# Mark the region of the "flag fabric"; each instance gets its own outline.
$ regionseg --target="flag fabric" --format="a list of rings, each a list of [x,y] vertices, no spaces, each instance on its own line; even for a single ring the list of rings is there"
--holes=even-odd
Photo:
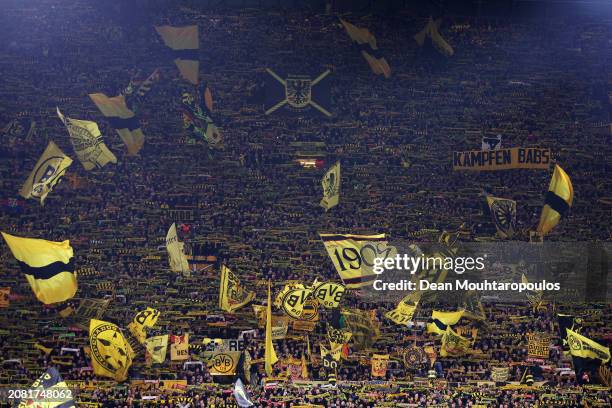
[[[163,363],[165,361],[168,343],[169,335],[161,335],[147,338],[144,343],[147,352],[155,362],[159,363]]]
[[[425,44],[428,38],[431,42],[432,46],[438,50],[442,55],[449,57],[454,54],[454,50],[445,40],[440,34],[438,30],[441,22],[441,20],[439,19],[435,21],[430,17],[427,24],[424,29],[415,35],[414,38],[418,45],[422,48]]]
[[[572,183],[566,172],[560,166],[556,165],[550,182],[549,189],[546,195],[545,200],[537,230],[540,235],[544,236],[558,224],[560,220],[568,211],[572,205],[574,194]]]
[[[68,386],[56,368],[50,366],[29,388],[29,390],[38,390],[53,393],[53,398],[32,398],[22,399],[17,407],[20,408],[32,407],[41,408],[76,408],[76,404],[70,392],[70,394],[66,392]],[[56,390],[59,392],[55,393],[51,390]],[[29,393],[33,394],[37,393]]]
[[[198,96],[197,98],[189,93],[183,93],[182,98],[181,112],[182,112],[184,128],[205,141],[212,147],[220,147],[223,141],[221,133],[213,121],[211,112],[212,104],[212,95],[208,101],[205,92],[204,97]],[[207,87],[208,94],[211,95]]]
[[[598,343],[570,329],[566,329],[567,336],[566,340],[569,346],[570,352],[572,356],[576,357],[598,359],[605,363],[609,362],[611,357],[609,348],[605,347]]]
[[[413,302],[411,294],[400,301],[395,309],[390,311],[385,314],[385,317],[390,320],[399,325],[405,325],[411,321],[413,317],[418,305],[418,300]]]
[[[74,252],[68,240],[56,242],[39,239],[18,237],[2,232],[2,235],[14,256],[38,300],[45,304],[50,304],[64,301],[73,298],[78,288],[76,276],[74,269]]]
[[[387,354],[381,355],[383,354],[374,354],[371,359],[371,373],[372,377],[380,377],[385,378],[386,376],[389,359],[389,355]]]
[[[276,112],[292,115],[305,115],[309,116],[320,113],[327,117],[331,117],[331,85],[330,76],[331,72],[329,69],[322,72],[311,75],[303,73],[297,74],[292,73],[280,74],[266,67],[266,72],[270,75],[266,76],[263,102],[266,116]]]
[[[496,382],[504,382],[508,381],[509,375],[509,367],[492,367],[491,370],[491,380],[495,381]]]
[[[189,359],[189,335],[190,334],[186,333],[182,335],[170,335],[170,353],[172,361],[180,361]]]
[[[427,332],[442,335],[446,332],[448,327],[456,324],[460,320],[464,313],[463,310],[452,312],[448,312],[433,310],[431,319],[427,324]]]
[[[372,346],[378,338],[380,334],[379,328],[375,321],[373,321],[371,314],[366,311],[364,311],[357,309],[351,309],[342,312],[342,316],[343,316],[347,326],[350,330],[352,332],[353,344],[356,350],[362,350]]]
[[[494,197],[492,196],[487,196],[486,198],[498,235],[502,238],[510,238],[513,236],[516,229],[516,201],[508,199]]]
[[[113,378],[117,381],[121,382],[126,380],[128,371],[134,356],[134,352],[117,325],[102,320],[91,319],[89,327],[89,338],[93,370],[96,375]]]
[[[549,357],[550,346],[551,338],[550,334],[543,332],[533,332],[527,334],[528,342],[528,356],[530,357],[542,359],[548,359]]]
[[[140,80],[132,79],[122,94],[125,98],[126,106],[135,113],[137,113],[143,104],[146,94],[152,89],[152,85],[160,79],[160,69],[155,69],[146,79]]]
[[[281,309],[290,317],[296,319],[300,318],[304,309],[304,306],[307,300],[311,298],[312,291],[310,288],[306,288],[302,283],[294,282],[288,282],[277,296],[275,300],[275,306]]]
[[[502,148],[502,136],[503,135],[499,134],[497,136],[493,137],[489,137],[483,136],[481,142],[481,150],[485,151],[492,150],[497,150]]]
[[[384,234],[366,235],[344,234],[325,234],[321,233],[320,236],[333,264],[336,268],[345,286],[350,289],[355,289],[371,285],[376,276],[372,270],[374,258],[379,257],[386,258],[395,256],[396,252],[395,248],[387,245],[387,240]]]
[[[100,168],[109,163],[117,163],[117,159],[104,143],[98,126],[95,122],[83,120],[72,119],[64,116],[58,108],[56,108],[58,116],[68,130],[71,142],[78,158],[86,170],[91,170],[95,168]]]
[[[340,18],[340,20],[347,33],[354,43],[356,43],[360,50],[362,55],[368,63],[373,73],[377,75],[383,75],[387,78],[389,78],[391,74],[391,70],[384,56],[380,52],[378,48],[375,36],[369,32],[368,28],[360,28]]]
[[[90,99],[93,101],[100,111],[107,119],[111,125],[116,131],[126,146],[129,155],[136,155],[144,145],[144,135],[140,127],[139,120],[133,111],[128,108],[124,95],[109,97],[101,93],[89,94]]]
[[[278,360],[274,347],[272,340],[272,328],[271,289],[271,285],[268,281],[268,292],[267,299],[266,320],[265,345],[265,370],[268,377],[272,376],[272,372],[273,366]]]
[[[148,306],[145,310],[138,312],[135,316],[133,320],[128,326],[128,328],[132,335],[137,339],[139,343],[143,344],[146,338],[146,328],[152,328],[156,323],[160,313],[159,311]]]
[[[181,272],[185,276],[190,276],[190,270],[188,261],[184,252],[184,243],[179,241],[175,223],[173,223],[169,229],[166,236],[166,246],[169,256],[169,263],[171,271],[176,272]]]
[[[155,26],[157,32],[161,37],[165,45],[172,49],[175,57],[174,61],[182,77],[189,82],[195,85],[199,83],[199,58],[198,54],[199,48],[199,33],[197,25],[183,26],[175,27],[174,26]]]
[[[242,352],[238,351],[225,351],[221,352],[213,352],[208,362],[209,373],[213,376],[232,376],[236,375]]]
[[[233,391],[233,395],[236,400],[236,402],[240,408],[244,408],[253,406],[255,405],[251,402],[246,389],[243,384],[239,377],[235,383]]]
[[[526,295],[527,299],[535,311],[542,303],[542,299],[544,291],[543,290],[531,291],[527,290],[529,291],[526,291]],[[528,279],[524,273],[523,273],[521,277],[521,281],[524,285],[529,283]]]
[[[326,173],[322,179],[323,197],[320,204],[326,211],[335,206],[338,205],[339,201],[341,182],[341,171],[340,162],[336,162]]]
[[[453,331],[450,325],[448,325],[444,334],[442,338],[442,345],[440,349],[440,354],[442,357],[453,356],[460,356],[466,353],[470,346],[471,342],[470,340],[457,334],[457,333]]]
[[[50,141],[44,152],[37,162],[34,168],[26,180],[19,193],[23,197],[27,199],[32,198],[39,198],[42,205],[47,196],[59,182],[61,178],[65,173],[67,169],[72,163],[72,159],[64,154],[53,141]]]
[[[346,290],[345,286],[341,284],[332,282],[325,282],[319,283],[317,282],[312,285],[313,291],[313,298],[317,300],[318,303],[326,308],[333,309],[338,307],[345,294]]]
[[[220,309],[231,313],[251,302],[255,297],[255,292],[246,290],[241,284],[237,276],[233,273],[225,265],[221,265],[221,274],[219,298],[219,307]]]

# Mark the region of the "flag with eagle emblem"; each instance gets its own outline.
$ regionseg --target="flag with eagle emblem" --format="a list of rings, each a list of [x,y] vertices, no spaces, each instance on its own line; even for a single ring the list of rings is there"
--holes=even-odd
[[[339,204],[339,198],[341,179],[340,162],[336,162],[326,173],[322,179],[323,197],[320,202],[320,204],[326,211],[335,206]]]

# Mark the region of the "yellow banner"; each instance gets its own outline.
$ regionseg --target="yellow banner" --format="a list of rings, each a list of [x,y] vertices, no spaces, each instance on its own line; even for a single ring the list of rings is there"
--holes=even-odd
[[[186,333],[182,336],[178,336],[172,335],[171,338],[171,345],[170,349],[171,353],[171,360],[175,361],[178,360],[187,360],[189,357],[189,335],[190,334]]]
[[[240,358],[241,352],[237,351],[238,352],[221,352],[213,354],[209,362],[209,373],[212,375],[235,375],[238,365]]]
[[[371,360],[371,373],[372,377],[386,377],[387,366],[389,359],[389,354],[384,355],[374,354]]]
[[[551,154],[550,149],[536,148],[513,148],[482,151],[475,151],[453,152],[453,170],[458,171],[462,170],[471,171],[486,171],[516,169],[548,169],[551,162]]]

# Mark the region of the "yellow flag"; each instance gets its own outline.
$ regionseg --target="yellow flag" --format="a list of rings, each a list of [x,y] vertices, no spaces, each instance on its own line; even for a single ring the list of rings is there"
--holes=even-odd
[[[144,343],[146,337],[146,333],[145,328],[152,328],[156,323],[160,313],[158,310],[148,307],[147,306],[146,310],[138,312],[135,316],[133,320],[128,326],[128,328],[132,334],[138,341],[140,344]]]
[[[572,205],[574,193],[573,186],[569,177],[560,166],[556,164],[545,199],[545,203],[543,207],[537,230],[543,237],[558,224],[561,218],[569,209]]]
[[[414,38],[418,45],[422,47],[424,45],[427,38],[431,39],[431,44],[442,54],[448,57],[452,56],[454,53],[453,49],[445,40],[439,33],[438,29],[441,22],[439,19],[435,21],[430,17],[428,22],[425,28],[415,35]]]
[[[389,359],[389,355],[387,354],[383,355],[379,354],[374,354],[371,359],[371,373],[372,377],[386,377],[387,367]]]
[[[213,353],[208,363],[209,365],[209,371],[210,375],[218,375],[231,376],[235,375],[242,352],[238,351],[228,351],[224,352],[217,352]]]
[[[448,325],[444,334],[442,338],[442,345],[440,349],[440,354],[442,357],[451,356],[460,356],[466,353],[470,346],[471,342],[470,340],[457,334],[457,333],[453,331],[450,325]]]
[[[277,296],[275,302],[275,306],[282,309],[289,317],[296,319],[301,317],[306,301],[311,298],[312,290],[304,287],[303,283],[289,282]]]
[[[587,358],[600,359],[603,363],[607,363],[611,359],[610,349],[605,347],[598,343],[576,332],[566,328],[567,336],[567,343],[570,348],[570,352],[572,356]]]
[[[309,377],[308,369],[306,360],[305,355],[306,354],[302,353],[301,360],[301,375],[302,379],[307,380]]]
[[[252,301],[255,297],[255,292],[246,290],[241,284],[237,276],[233,273],[225,265],[221,265],[221,275],[219,299],[219,307],[220,309],[231,313]]]
[[[167,232],[166,241],[166,246],[169,256],[169,262],[171,271],[176,272],[182,272],[184,276],[190,276],[190,271],[188,261],[184,252],[184,243],[179,241],[175,223],[173,223]]]
[[[384,56],[380,52],[378,48],[375,36],[366,28],[360,28],[340,18],[341,22],[351,39],[357,44],[363,57],[365,58],[373,72],[378,75],[382,74],[387,78],[389,78],[391,74],[391,70]]]
[[[91,352],[92,366],[96,375],[113,378],[117,381],[123,381],[127,379],[127,374],[133,359],[134,353],[131,347],[123,335],[119,327],[111,323],[95,319],[91,319],[89,329],[89,339]]]
[[[400,301],[395,309],[390,311],[385,314],[385,317],[390,320],[399,325],[405,325],[411,321],[417,308],[418,301],[414,302],[407,298],[412,296],[410,295]]]
[[[134,112],[129,109],[126,104],[125,97],[121,95],[113,97],[109,97],[104,94],[98,93],[89,95],[92,100],[104,116],[108,119],[110,123],[119,135],[127,148],[129,155],[136,155],[144,145],[144,135],[140,127],[139,121]]]
[[[50,141],[47,147],[40,158],[19,192],[21,196],[27,199],[32,198],[39,198],[42,205],[47,196],[59,181],[73,161],[61,151],[53,141]]]
[[[95,122],[68,118],[63,115],[57,107],[57,115],[67,128],[73,146],[78,159],[86,170],[91,170],[95,168],[100,168],[109,163],[117,163],[117,159],[104,143],[98,126]]]
[[[171,342],[170,350],[171,360],[175,361],[179,360],[180,361],[189,359],[189,332],[179,336],[175,335],[170,336],[170,344]]]
[[[144,342],[146,350],[155,362],[159,363],[163,363],[165,361],[168,343],[168,335],[161,335],[148,338]]]
[[[339,198],[341,182],[341,177],[340,162],[336,162],[326,173],[322,179],[323,197],[320,204],[326,211],[335,206],[339,204]]]
[[[156,26],[155,28],[161,37],[166,46],[172,49],[175,54],[175,62],[183,78],[193,84],[198,84],[199,80],[199,59],[198,55],[199,45],[198,25],[186,26],[175,27],[169,26]]]
[[[342,284],[331,282],[325,282],[319,283],[315,282],[312,286],[313,292],[313,296],[318,302],[320,304],[327,308],[333,309],[338,307],[340,303],[344,296],[346,289]]]
[[[68,240],[61,242],[56,242],[39,239],[17,237],[2,232],[3,237],[8,245],[38,300],[45,304],[50,304],[64,301],[73,298],[78,288],[74,266],[74,255],[73,250]]]
[[[463,310],[452,312],[446,312],[434,310],[433,309],[432,314],[431,321],[427,323],[427,332],[442,335],[446,332],[447,326],[451,326],[456,324],[460,320],[464,313]]]
[[[278,360],[272,341],[272,320],[271,297],[271,285],[269,281],[268,284],[267,306],[266,319],[265,347],[265,371],[268,376],[272,376],[272,370],[273,366]]]
[[[17,407],[20,408],[34,407],[39,408],[75,408],[76,405],[72,395],[66,392],[68,386],[59,373],[56,368],[51,367],[36,380],[29,388],[30,391],[28,396],[34,396],[34,398],[26,398],[22,399]],[[40,396],[36,397],[37,393],[31,390],[42,391],[50,395],[55,395],[54,397],[44,398]]]
[[[394,257],[397,253],[396,249],[392,246],[388,245],[384,234],[366,235],[344,234],[325,234],[321,233],[320,236],[329,255],[331,260],[340,276],[345,286],[350,289],[354,289],[371,285],[376,277],[372,269],[375,257],[384,259]]]

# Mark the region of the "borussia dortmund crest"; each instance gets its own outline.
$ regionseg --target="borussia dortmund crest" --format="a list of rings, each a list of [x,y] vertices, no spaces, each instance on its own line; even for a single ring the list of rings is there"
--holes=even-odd
[[[266,71],[279,83],[284,87],[284,99],[275,102],[275,98],[271,100],[273,105],[266,109],[265,114],[268,115],[276,111],[285,105],[292,110],[297,111],[301,111],[311,107],[329,117],[333,115],[323,106],[327,104],[322,101],[317,101],[315,95],[313,88],[327,77],[331,73],[330,69],[325,71],[313,79],[309,76],[301,75],[289,75],[284,79],[267,67]],[[278,94],[278,97],[282,97],[282,94]]]
[[[513,235],[516,227],[516,205],[514,201],[510,200],[503,200],[497,199],[491,203],[491,210],[495,224],[498,230],[509,236]]]

